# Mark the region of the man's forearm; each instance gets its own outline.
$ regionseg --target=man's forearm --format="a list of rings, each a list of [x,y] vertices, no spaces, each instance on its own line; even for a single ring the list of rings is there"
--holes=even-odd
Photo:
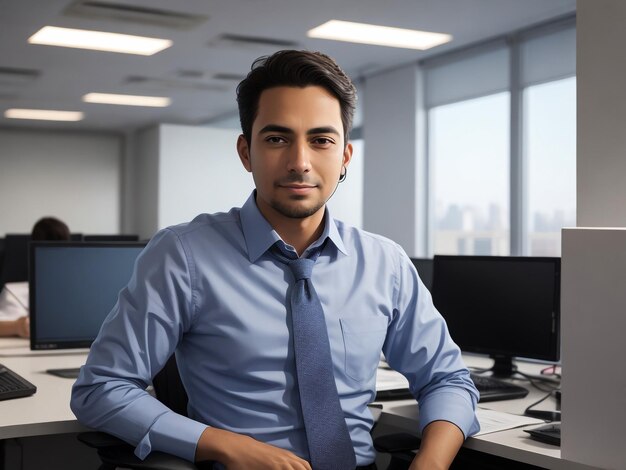
[[[261,470],[272,470],[276,469],[293,470],[311,470],[310,464],[289,451],[263,443],[247,436],[211,427],[207,427],[198,440],[195,458],[195,462],[210,460],[220,462],[230,470],[246,470],[250,469]]]
[[[446,421],[432,421],[424,430],[422,434],[420,448],[410,467],[410,470],[418,470],[427,469],[431,470],[442,469],[448,469],[462,445],[464,441],[464,436],[462,431],[455,425]]]

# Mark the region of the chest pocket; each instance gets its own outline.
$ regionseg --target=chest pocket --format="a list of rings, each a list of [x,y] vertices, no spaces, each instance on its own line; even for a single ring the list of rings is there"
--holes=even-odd
[[[387,327],[387,320],[383,317],[376,317],[365,320],[362,318],[352,317],[340,319],[341,328],[345,352],[345,371],[347,376],[359,382],[365,381],[371,378],[376,372],[380,357],[381,350],[386,337]]]

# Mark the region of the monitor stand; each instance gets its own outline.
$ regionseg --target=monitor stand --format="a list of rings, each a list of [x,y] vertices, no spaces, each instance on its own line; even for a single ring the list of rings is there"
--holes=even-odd
[[[64,378],[77,379],[79,375],[80,368],[62,368],[58,369],[48,369],[45,371],[49,374]]]
[[[513,376],[517,370],[517,366],[513,364],[513,359],[511,356],[499,355],[491,355],[490,357],[494,359],[494,363],[491,369],[492,376],[497,377],[501,377],[505,378]]]

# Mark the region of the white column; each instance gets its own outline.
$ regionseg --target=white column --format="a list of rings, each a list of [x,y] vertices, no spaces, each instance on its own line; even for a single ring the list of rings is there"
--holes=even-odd
[[[397,242],[412,256],[425,256],[425,240],[421,233],[417,233],[418,217],[426,217],[425,178],[425,164],[418,165],[418,146],[423,144],[423,140],[419,139],[418,102],[420,98],[420,80],[418,67],[414,64],[405,66],[375,75],[367,78],[364,87],[364,119],[363,134],[365,145],[363,225],[364,229],[388,237]],[[423,197],[418,190],[423,191]]]
[[[622,0],[578,0],[577,5],[577,197],[577,226],[626,226],[626,85],[626,62],[623,57],[626,40],[626,3]]]

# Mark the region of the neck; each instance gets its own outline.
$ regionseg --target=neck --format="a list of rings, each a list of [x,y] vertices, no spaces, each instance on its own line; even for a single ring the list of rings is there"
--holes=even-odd
[[[320,221],[316,223],[308,219],[297,220],[293,223],[287,223],[280,226],[273,225],[277,232],[286,243],[294,247],[299,256],[316,240],[320,237],[324,229],[324,224],[323,211],[322,211],[322,216]]]
[[[289,244],[295,249],[300,257],[305,249],[322,235],[324,228],[324,222],[325,206],[309,217],[301,218],[293,218],[287,217],[277,212],[268,206],[261,207],[257,202],[257,206],[262,214],[285,243]]]

